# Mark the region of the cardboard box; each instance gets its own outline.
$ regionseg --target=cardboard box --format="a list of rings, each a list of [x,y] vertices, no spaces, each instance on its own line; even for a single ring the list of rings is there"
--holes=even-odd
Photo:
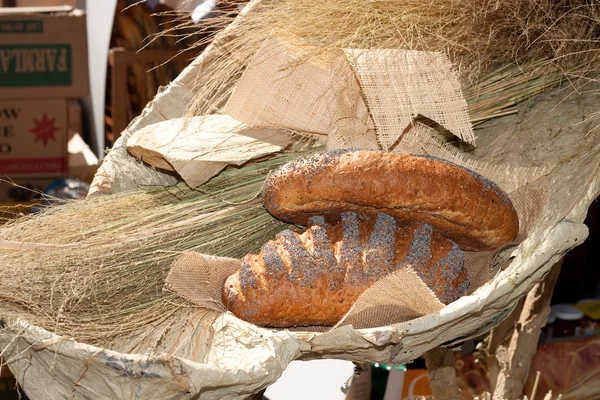
[[[68,161],[67,142],[69,126],[68,119],[68,99],[49,99],[47,100],[0,100],[0,176],[12,178],[25,177],[56,177],[65,176],[68,171]]]
[[[432,395],[432,390],[429,381],[427,370],[421,369],[411,369],[407,370],[393,369],[389,373],[385,394],[385,398],[394,399],[413,399],[430,396]]]
[[[45,8],[54,12],[25,8],[0,8],[0,99],[48,98],[55,97],[83,97],[89,94],[89,80],[86,23],[85,15],[81,10],[57,11],[62,9],[69,10],[71,7]]]
[[[69,126],[68,127],[68,141],[76,134],[82,135],[83,131],[83,125],[82,108],[81,104],[78,99],[67,99],[67,114]]]
[[[66,177],[76,179],[89,184],[97,170],[99,161],[80,136],[81,128],[81,107],[78,101],[73,99],[54,99],[50,100],[38,100],[27,102],[20,100],[0,102],[0,132],[4,133],[0,142],[0,149],[12,149],[10,154],[0,154],[0,217],[8,205],[13,212],[14,205],[35,202],[40,199],[42,194],[54,180]],[[37,127],[46,114],[46,122],[41,132],[42,138],[37,140],[39,135]],[[51,167],[46,173],[41,169]],[[33,119],[33,123],[28,125],[29,119]],[[42,143],[46,137],[46,148]],[[49,137],[54,136],[55,140]]]
[[[80,102],[74,99],[68,100],[68,108],[67,115],[69,123],[68,134],[68,177],[79,180],[91,184],[99,166],[99,161],[97,157],[82,138],[82,129],[83,125],[82,118],[82,108]]]
[[[69,170],[68,175],[70,178],[77,179],[90,185],[99,167],[99,160],[79,134],[75,134],[68,142],[69,162],[68,168]]]

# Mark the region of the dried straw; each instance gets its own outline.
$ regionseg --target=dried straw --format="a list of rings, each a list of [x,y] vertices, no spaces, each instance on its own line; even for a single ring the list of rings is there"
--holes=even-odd
[[[523,101],[536,96],[560,84],[566,80],[562,71],[552,66],[548,66],[544,68],[532,69],[532,72],[526,73],[516,65],[512,64],[498,69],[467,89],[465,95],[468,105],[469,113],[472,123],[475,127],[491,119],[517,113],[518,109],[517,105]]]
[[[232,83],[244,69],[247,62],[263,41],[273,32],[296,35],[311,43],[326,47],[380,48],[398,48],[445,52],[461,72],[466,87],[478,82],[493,69],[515,63],[523,73],[542,75],[549,64],[558,69],[563,79],[575,79],[596,71],[600,53],[600,2],[584,0],[486,0],[482,1],[464,0],[252,0],[252,11],[247,13],[236,27],[227,33],[228,41],[221,49],[222,53],[198,78],[196,84],[197,95],[189,111],[189,115],[205,115],[219,108],[228,97]],[[179,30],[194,28],[198,35],[197,46],[203,46],[214,37],[215,33],[235,17],[236,12],[224,12],[221,16],[204,20],[198,26],[186,21],[187,16],[181,14],[179,27],[160,34],[173,34]],[[247,1],[230,0],[218,2],[224,10],[235,10],[237,5]]]
[[[195,192],[182,185],[152,192],[137,192],[87,199],[49,208],[45,213],[10,222],[0,230],[0,315],[16,314],[45,329],[90,343],[106,344],[113,339],[130,334],[140,329],[150,329],[167,319],[181,308],[189,306],[185,301],[163,290],[165,278],[173,260],[180,252],[190,250],[230,257],[240,257],[259,248],[287,225],[271,217],[264,209],[260,200],[256,198],[269,171],[299,156],[300,152],[290,152],[239,168],[230,168]]]

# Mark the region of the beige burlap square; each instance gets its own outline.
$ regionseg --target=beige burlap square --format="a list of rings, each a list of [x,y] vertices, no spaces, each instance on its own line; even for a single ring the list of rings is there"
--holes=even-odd
[[[227,277],[235,272],[240,266],[240,260],[230,258],[210,256],[194,252],[184,252],[175,260],[169,273],[166,279],[166,288],[176,293],[180,296],[202,307],[222,312],[226,311],[221,299],[223,283]]]
[[[234,89],[223,110],[227,114],[253,127],[285,128],[298,131],[324,142],[333,141],[336,147],[348,147],[347,137],[355,138],[364,147],[377,146],[373,123],[361,92],[360,86],[352,69],[341,49],[325,49],[310,45],[295,37],[273,34],[262,45],[250,61],[248,66]]]
[[[434,121],[450,132],[468,143],[475,143],[475,138],[470,121],[466,101],[462,94],[458,75],[447,57],[441,53],[390,49],[346,49],[345,54],[357,76],[368,107],[374,121],[378,139],[383,150],[388,150],[417,115],[422,115]]]

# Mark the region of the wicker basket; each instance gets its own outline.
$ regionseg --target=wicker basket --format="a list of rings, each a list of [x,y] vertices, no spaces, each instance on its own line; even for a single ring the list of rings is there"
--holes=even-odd
[[[371,329],[355,329],[345,326],[323,333],[263,329],[238,319],[229,313],[189,310],[172,322],[169,335],[154,338],[158,344],[156,355],[130,354],[97,347],[59,336],[17,319],[4,319],[0,331],[0,347],[20,385],[31,399],[68,398],[95,399],[189,399],[246,398],[275,382],[290,362],[296,359],[336,358],[360,362],[399,364],[411,361],[434,347],[451,345],[485,333],[500,322],[565,253],[585,240],[588,232],[583,222],[588,207],[600,191],[600,144],[590,141],[567,119],[562,122],[566,132],[553,148],[552,143],[538,151],[555,160],[552,170],[532,184],[538,184],[555,204],[533,231],[510,255],[510,264],[472,293],[443,308],[440,312],[402,323]],[[131,123],[107,156],[94,181],[93,193],[123,192],[144,183],[171,185],[176,181],[172,175],[165,175],[138,162],[127,153],[126,144],[131,134],[148,125],[173,118],[181,117],[191,96],[193,79],[217,54],[216,46],[211,46],[173,82],[161,91],[138,118]],[[528,151],[519,156],[509,151],[517,139],[526,147],[540,139],[531,128],[544,110],[544,104],[553,105],[553,94],[548,94],[513,130],[512,136],[504,134],[479,150],[503,155],[505,163],[532,165],[533,157]],[[579,141],[576,152],[565,159],[561,143]],[[492,126],[487,135],[495,134]]]

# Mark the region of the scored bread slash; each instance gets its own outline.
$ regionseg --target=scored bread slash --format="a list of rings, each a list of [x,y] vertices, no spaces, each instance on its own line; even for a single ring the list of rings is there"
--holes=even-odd
[[[402,224],[422,221],[432,226],[435,231],[452,240],[462,249],[468,251],[492,250],[516,238],[519,228],[519,223],[516,211],[509,197],[500,187],[474,172],[447,161],[427,156],[399,154],[368,150],[335,150],[324,153],[314,153],[294,161],[269,174],[263,187],[263,202],[265,207],[274,217],[290,223],[306,225],[311,217],[337,215],[345,211],[374,215],[380,212],[390,215]]]
[[[334,218],[312,218],[310,227],[301,234],[285,231],[263,246],[259,255],[247,255],[239,271],[229,277],[223,286],[223,301],[226,307],[240,318],[259,325],[273,327],[312,326],[333,326],[344,316],[362,293],[380,279],[402,268],[412,268],[442,303],[448,304],[465,294],[469,284],[461,251],[453,242],[435,233],[430,226],[421,223],[399,226],[393,218],[382,213],[377,214],[375,218],[362,217],[352,212],[345,212]]]

